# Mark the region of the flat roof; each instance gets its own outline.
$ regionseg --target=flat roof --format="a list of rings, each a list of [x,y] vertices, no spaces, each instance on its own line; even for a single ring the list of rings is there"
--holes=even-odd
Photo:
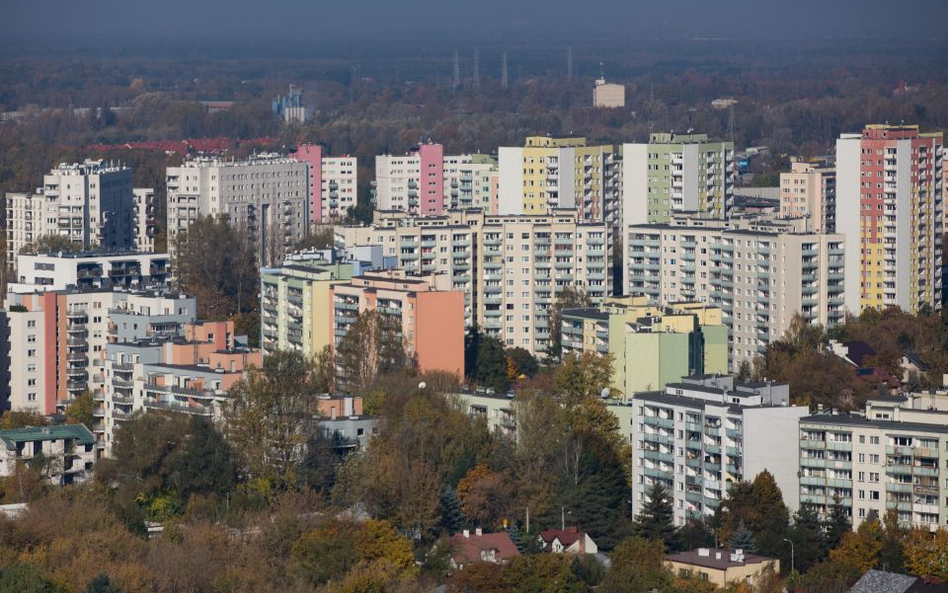
[[[701,555],[698,549],[665,556],[666,561],[674,562],[721,570],[753,564],[759,564],[771,561],[777,561],[775,559],[754,554],[744,553],[742,562],[732,561],[730,556],[735,551],[726,549],[708,549],[708,556]],[[721,555],[720,559],[717,558],[717,554]]]
[[[924,432],[935,432],[948,434],[948,425],[941,423],[906,422],[874,419],[869,419],[863,416],[857,416],[850,414],[822,414],[803,417],[800,421],[804,422],[826,424],[836,424],[852,426],[870,426],[893,431],[906,430]]]
[[[83,424],[67,424],[62,425],[18,428],[0,431],[0,439],[8,449],[14,449],[18,443],[74,438],[80,444],[93,444],[96,438]]]

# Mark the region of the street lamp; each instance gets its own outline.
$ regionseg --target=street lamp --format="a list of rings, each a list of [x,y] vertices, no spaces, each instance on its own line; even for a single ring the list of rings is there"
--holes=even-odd
[[[794,545],[792,541],[790,539],[784,538],[783,541],[785,541],[789,543],[791,548],[791,573],[793,573],[795,569],[794,562]]]

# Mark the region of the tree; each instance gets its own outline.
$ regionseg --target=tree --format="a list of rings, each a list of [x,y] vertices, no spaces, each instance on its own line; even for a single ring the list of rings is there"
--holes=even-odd
[[[101,574],[91,580],[86,588],[85,593],[123,593],[118,587],[113,584],[108,575]]]
[[[556,372],[555,382],[557,390],[564,394],[567,398],[578,399],[586,397],[599,398],[604,389],[610,386],[612,382],[613,368],[612,355],[601,355],[589,352],[585,352],[581,354],[571,353],[563,359]]]
[[[826,519],[824,527],[824,531],[826,535],[826,546],[830,549],[838,547],[842,540],[843,536],[851,531],[850,520],[847,509],[842,503],[839,497],[838,493],[834,493],[833,501],[830,507],[830,512]]]
[[[847,532],[843,537],[838,547],[830,551],[830,559],[835,562],[852,566],[857,573],[864,573],[872,569],[877,565],[879,554],[882,548],[882,527],[877,519],[863,521],[855,532]]]
[[[252,242],[246,229],[233,227],[225,221],[209,216],[199,218],[190,224],[187,231],[176,235],[174,266],[180,289],[197,297],[199,318],[221,320],[236,316],[257,315],[259,306],[258,292],[259,284],[258,264]],[[253,330],[247,333],[252,345],[256,344],[257,336]],[[249,324],[244,329],[255,329]]]
[[[562,313],[564,309],[588,307],[592,304],[588,294],[584,291],[567,286],[559,294],[549,310],[549,343],[546,356],[553,361],[559,361],[562,356]]]
[[[190,421],[188,435],[184,442],[180,456],[176,456],[171,468],[170,485],[174,487],[185,502],[193,494],[204,495],[213,494],[219,497],[225,497],[237,482],[237,470],[234,452],[222,434],[212,422],[206,418],[194,415]]]
[[[392,316],[373,310],[361,312],[340,342],[336,354],[336,362],[343,383],[348,390],[355,393],[360,393],[367,389],[381,375],[389,374],[407,367],[410,361],[406,351],[400,322]]]
[[[344,460],[349,451],[349,444],[337,433],[329,434],[322,430],[318,430],[307,440],[306,452],[298,469],[298,475],[300,484],[319,492],[328,497],[336,482],[337,470]]]
[[[47,424],[47,418],[38,412],[30,411],[19,411],[7,410],[0,417],[0,429],[4,430],[34,426],[43,426]]]
[[[500,525],[503,519],[507,518],[513,505],[513,489],[511,481],[505,473],[492,471],[483,463],[470,470],[465,477],[458,482],[457,491],[461,512],[477,526],[484,526],[492,528]]]
[[[912,574],[919,576],[932,576],[944,581],[948,579],[948,531],[940,528],[933,533],[924,529],[915,529],[910,532],[906,538],[904,551],[905,561],[905,568]]]
[[[262,369],[251,368],[243,379],[231,388],[227,416],[228,436],[241,457],[245,475],[253,479],[264,479],[273,487],[281,489],[297,482],[296,472],[302,457],[302,452],[315,408],[315,395],[319,392],[313,362],[298,352],[276,352],[265,358]]]
[[[741,521],[736,528],[731,534],[728,544],[730,548],[735,550],[740,549],[748,553],[752,553],[756,552],[756,547],[754,543],[754,533]]]
[[[58,234],[47,234],[40,237],[30,244],[25,245],[19,253],[29,254],[70,253],[74,253],[84,251],[84,245],[80,242],[75,242],[65,236]]]
[[[492,389],[498,392],[506,392],[510,385],[507,360],[502,343],[496,337],[482,336],[479,341],[476,366],[477,370],[476,379],[479,385]]]
[[[794,515],[788,538],[793,542],[794,560],[795,569],[802,573],[806,572],[809,568],[825,558],[828,552],[828,548],[820,517],[816,507],[809,503],[803,503]]]
[[[82,424],[88,427],[92,427],[94,420],[93,412],[94,408],[93,395],[87,388],[69,404],[65,411],[65,416],[68,424]]]
[[[611,567],[597,590],[600,593],[635,593],[654,590],[665,591],[671,587],[672,575],[664,566],[664,548],[662,542],[655,540],[651,541],[635,537],[624,541],[616,547],[611,557]]]
[[[663,542],[665,549],[674,547],[675,528],[673,522],[674,512],[671,499],[666,489],[659,482],[655,482],[647,491],[647,497],[642,509],[635,519],[633,526],[633,535],[649,540],[657,540]]]
[[[679,545],[679,550],[693,550],[700,547],[715,547],[715,537],[714,532],[708,524],[707,518],[687,517],[684,525],[680,527],[675,539]]]
[[[536,359],[530,352],[523,348],[519,347],[507,348],[506,354],[508,365],[508,376],[511,381],[515,381],[522,376],[529,378],[534,376],[540,368]]]
[[[442,491],[440,500],[441,516],[441,521],[440,526],[446,533],[453,534],[459,532],[469,523],[468,519],[464,516],[460,509],[460,504],[457,495],[456,490],[450,486],[446,486]]]
[[[511,559],[504,570],[507,589],[510,593],[582,593],[586,591],[586,587],[573,573],[570,569],[570,559],[560,554],[533,554],[517,556]]]
[[[54,589],[53,584],[49,581],[33,566],[26,564],[13,564],[0,569],[0,593],[53,593]]]

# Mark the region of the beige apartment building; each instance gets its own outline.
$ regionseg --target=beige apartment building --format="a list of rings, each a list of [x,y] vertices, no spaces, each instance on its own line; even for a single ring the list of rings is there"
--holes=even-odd
[[[844,275],[843,236],[836,234],[805,233],[803,221],[768,221],[754,218],[722,220],[682,216],[672,217],[670,224],[633,225],[627,228],[625,263],[623,267],[625,292],[630,295],[645,294],[656,306],[685,301],[699,301],[720,307],[730,332],[732,368],[763,353],[769,343],[781,337],[797,312],[801,313],[809,322],[830,326],[844,320]]]
[[[35,242],[45,235],[57,235],[67,238],[85,249],[96,248],[115,250],[138,248],[139,243],[147,246],[149,236],[153,242],[154,228],[149,229],[147,216],[140,217],[136,197],[145,198],[153,190],[133,189],[132,170],[122,164],[96,160],[87,160],[81,163],[63,163],[45,175],[42,186],[32,193],[10,193],[6,195],[7,266],[14,267],[16,256],[22,248]],[[146,205],[143,212],[149,212]]]
[[[826,413],[800,419],[800,501],[814,505],[820,512],[827,513],[833,504],[841,504],[852,518],[854,528],[874,512],[880,517],[894,509],[902,525],[931,529],[948,526],[948,473],[942,460],[948,457],[948,412],[945,408],[929,409],[929,398],[899,398],[870,399],[863,415]]]
[[[370,227],[336,227],[336,243],[346,246],[382,245],[384,257],[395,257],[399,268],[413,274],[444,274],[450,276],[450,288],[464,293],[466,325],[475,323],[488,334],[502,340],[507,347],[519,346],[537,354],[545,352],[550,341],[549,308],[567,286],[585,291],[595,305],[612,293],[611,270],[611,250],[605,224],[578,223],[574,210],[550,215],[485,215],[480,209],[449,211],[446,215],[413,218],[400,213],[379,213],[377,222]]]
[[[836,175],[835,168],[821,161],[804,161],[799,159],[791,163],[791,171],[780,173],[780,216],[784,218],[807,218],[807,231],[835,233],[836,207]]]
[[[248,231],[260,264],[269,265],[282,262],[284,254],[309,233],[309,163],[273,154],[258,154],[245,161],[228,161],[217,158],[199,158],[186,161],[182,166],[167,168],[167,228],[169,248],[172,252],[178,235],[187,231],[190,224],[203,216],[212,216],[228,220],[232,224]]]

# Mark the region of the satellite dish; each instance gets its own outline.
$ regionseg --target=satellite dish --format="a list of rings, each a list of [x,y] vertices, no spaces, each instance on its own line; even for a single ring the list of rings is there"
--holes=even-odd
[[[604,388],[603,388],[600,394],[601,398],[605,399],[609,398],[610,394],[610,390],[608,387]]]
[[[422,381],[418,385],[418,389],[423,390],[426,388],[426,383]]]

